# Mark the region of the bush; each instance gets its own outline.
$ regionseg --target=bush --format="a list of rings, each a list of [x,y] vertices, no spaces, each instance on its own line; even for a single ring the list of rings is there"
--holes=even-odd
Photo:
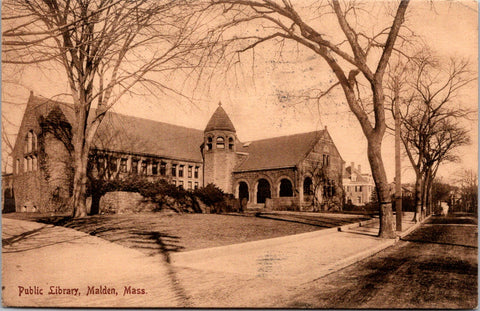
[[[195,198],[199,198],[203,203],[210,207],[210,213],[220,213],[241,211],[241,207],[237,200],[230,194],[224,194],[222,190],[213,184],[209,184],[206,186],[192,191],[188,191],[174,185],[163,179],[153,181],[149,181],[141,176],[133,175],[126,178],[107,181],[103,180],[91,180],[87,188],[87,195],[99,198],[108,192],[117,191],[138,192],[145,198],[154,203],[158,204],[159,209],[170,208],[178,212],[203,212],[197,203]]]

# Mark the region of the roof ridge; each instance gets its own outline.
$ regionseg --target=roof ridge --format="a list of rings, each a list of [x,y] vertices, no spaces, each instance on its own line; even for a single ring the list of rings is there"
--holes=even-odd
[[[116,112],[109,110],[108,109],[107,114],[110,114],[117,115],[129,118],[131,118],[139,120],[144,120],[156,123],[159,123],[167,125],[172,126],[183,128],[191,130],[196,130],[202,132],[204,131],[202,130],[197,128],[189,127],[183,125],[179,125],[170,123],[163,121],[159,121],[142,117],[129,115],[124,113]],[[97,108],[93,108],[94,111]]]
[[[262,141],[273,139],[288,137],[292,137],[293,136],[310,134],[315,133],[320,133],[324,131],[325,130],[317,130],[315,131],[305,132],[292,134],[286,135],[277,136],[268,138],[264,138],[256,140],[250,140],[243,142],[245,143],[250,142],[250,143]]]

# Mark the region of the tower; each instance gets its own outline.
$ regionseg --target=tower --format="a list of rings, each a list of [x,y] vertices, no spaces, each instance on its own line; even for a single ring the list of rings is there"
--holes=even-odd
[[[226,193],[233,193],[232,175],[236,160],[236,150],[237,140],[236,131],[229,117],[223,108],[220,101],[218,107],[210,119],[204,131],[204,147],[203,151],[204,161],[204,180],[205,184],[213,183]]]

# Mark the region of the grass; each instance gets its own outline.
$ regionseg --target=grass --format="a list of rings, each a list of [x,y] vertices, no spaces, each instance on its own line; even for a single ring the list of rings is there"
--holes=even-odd
[[[323,215],[313,216],[272,215],[242,216],[210,214],[173,214],[149,213],[114,215],[98,215],[80,219],[73,219],[65,215],[53,216],[47,214],[29,213],[15,213],[3,215],[10,218],[24,219],[63,226],[87,233],[129,247],[135,248],[151,256],[161,251],[187,251],[284,236],[314,231],[359,221],[365,219],[346,215],[344,217]]]

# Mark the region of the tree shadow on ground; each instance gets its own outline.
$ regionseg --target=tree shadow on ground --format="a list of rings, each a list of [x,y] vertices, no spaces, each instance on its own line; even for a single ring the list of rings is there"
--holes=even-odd
[[[160,255],[162,261],[166,266],[170,283],[178,298],[182,300],[184,307],[188,307],[190,299],[177,276],[175,269],[171,264],[171,253],[181,251],[185,248],[181,244],[181,238],[166,231],[151,230],[151,224],[147,223],[139,223],[128,217],[117,217],[112,215],[111,217],[97,216],[93,216],[77,219],[71,217],[57,216],[38,218],[37,221],[43,223],[61,226],[83,232],[106,240],[124,246],[135,249],[149,256],[153,256]]]
[[[358,222],[370,219],[369,217],[362,217],[353,219],[329,218],[319,215],[318,217],[305,215],[289,215],[285,214],[265,213],[259,212],[255,214],[256,217],[261,218],[280,221],[296,223],[314,226],[324,228],[331,228],[344,225],[349,224],[353,222]]]

